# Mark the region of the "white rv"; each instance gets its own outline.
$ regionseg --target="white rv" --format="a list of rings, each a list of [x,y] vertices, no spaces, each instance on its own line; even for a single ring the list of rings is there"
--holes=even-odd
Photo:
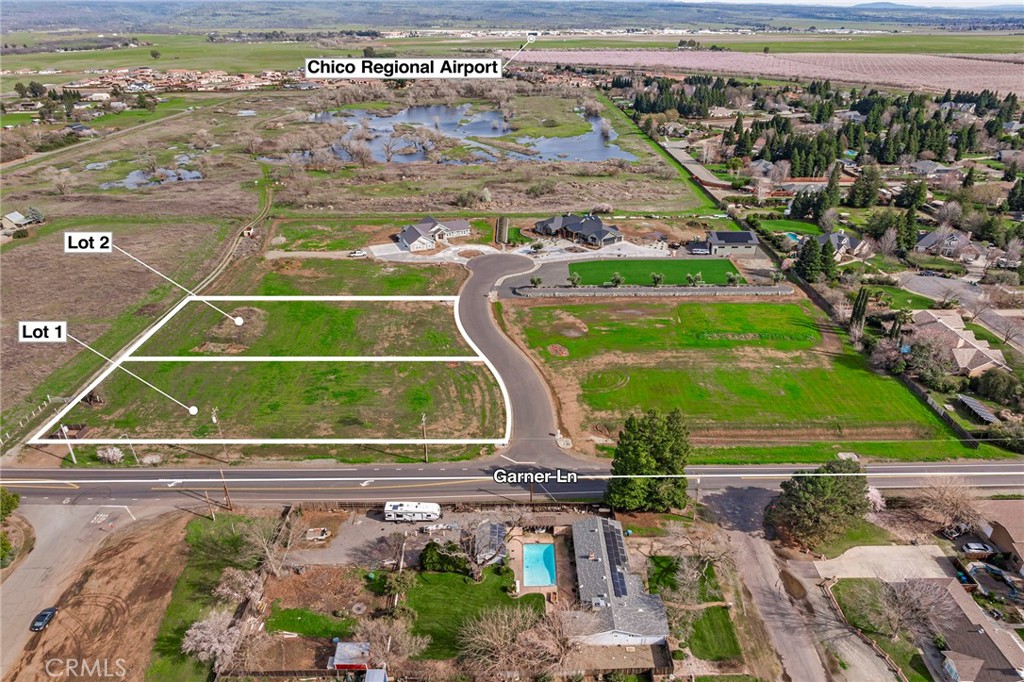
[[[440,505],[433,503],[391,501],[384,504],[385,521],[433,521],[438,519],[442,516]]]

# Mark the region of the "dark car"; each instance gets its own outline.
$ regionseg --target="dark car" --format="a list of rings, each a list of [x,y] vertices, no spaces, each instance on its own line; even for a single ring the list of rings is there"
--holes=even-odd
[[[34,632],[39,632],[46,629],[56,614],[58,610],[56,607],[50,607],[40,612],[33,621],[29,629]]]

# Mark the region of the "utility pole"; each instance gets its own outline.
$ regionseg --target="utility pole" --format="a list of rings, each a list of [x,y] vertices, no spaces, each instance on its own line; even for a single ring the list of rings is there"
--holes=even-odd
[[[233,511],[233,506],[228,489],[224,475],[223,470],[224,469],[220,469],[220,475],[222,480],[223,490],[225,497],[226,504],[228,511]]]
[[[136,467],[140,465],[140,461],[138,457],[134,447],[130,440],[127,443],[131,451],[136,463]],[[119,437],[126,440],[127,434],[123,434]]]
[[[68,434],[68,427],[61,423],[60,428],[61,434],[63,435],[69,449],[70,455],[74,464],[78,465],[77,459],[70,441]]]
[[[532,504],[534,501],[534,483],[531,479],[530,484],[530,503]]]
[[[426,442],[426,414],[422,412],[421,417],[421,421],[422,437]],[[428,451],[428,444],[425,442],[423,443],[424,451],[424,461],[425,463],[429,462]]]
[[[209,512],[212,520],[216,521],[216,515],[211,501],[209,495],[208,491],[204,491],[205,498],[207,503]]]
[[[212,408],[212,413],[211,417],[214,424],[217,425],[218,429],[219,438],[223,441],[223,435],[222,428],[217,416],[218,408]],[[226,444],[222,442],[223,453],[223,457],[226,462],[228,458]]]

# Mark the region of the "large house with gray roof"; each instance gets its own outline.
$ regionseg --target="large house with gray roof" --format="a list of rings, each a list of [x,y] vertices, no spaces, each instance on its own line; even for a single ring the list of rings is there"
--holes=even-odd
[[[603,646],[656,646],[665,644],[669,629],[665,607],[660,597],[645,592],[642,577],[629,571],[621,523],[614,520],[597,517],[588,517],[572,524],[572,538],[580,604],[591,611],[584,616],[588,625],[585,631],[573,638],[584,644]],[[566,617],[574,617],[570,611]]]
[[[710,248],[711,255],[726,256],[749,256],[756,255],[759,241],[755,233],[751,231],[708,231],[707,236],[707,241]]]
[[[397,238],[400,245],[412,252],[430,250],[441,244],[446,244],[449,239],[457,237],[465,237],[470,235],[470,223],[464,219],[449,220],[442,222],[431,216],[428,216],[417,223],[404,226]]]
[[[600,217],[590,214],[581,216],[579,215],[567,214],[552,217],[535,223],[534,231],[539,234],[547,236],[557,236],[590,246],[600,247],[624,241],[623,236],[615,226],[605,225]]]

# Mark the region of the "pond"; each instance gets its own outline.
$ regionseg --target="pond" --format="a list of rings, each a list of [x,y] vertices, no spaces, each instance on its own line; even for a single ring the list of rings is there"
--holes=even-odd
[[[143,170],[132,170],[123,180],[100,183],[99,188],[105,190],[117,188],[136,189],[142,187],[150,187],[172,182],[201,180],[203,176],[200,171],[181,169],[169,169],[159,168],[153,173]]]
[[[386,162],[385,145],[390,135],[397,130],[427,128],[459,141],[463,145],[474,148],[475,152],[468,158],[447,159],[446,162],[467,163],[489,162],[501,158],[547,161],[561,160],[591,162],[615,159],[636,160],[635,156],[613,143],[618,134],[612,129],[607,139],[602,135],[600,117],[586,117],[591,126],[590,132],[573,137],[506,137],[515,133],[499,111],[492,110],[472,111],[472,104],[451,107],[442,105],[408,107],[395,114],[387,114],[361,109],[315,114],[309,119],[320,122],[340,121],[353,128],[360,126],[370,131],[371,139],[366,140],[376,162]],[[401,140],[396,145],[391,161],[397,163],[424,161],[427,157],[422,148],[409,141]],[[501,137],[513,141],[518,145],[529,148],[529,153],[500,149],[498,144],[491,145],[480,140]],[[341,158],[347,158],[347,154],[337,146],[335,150]]]

